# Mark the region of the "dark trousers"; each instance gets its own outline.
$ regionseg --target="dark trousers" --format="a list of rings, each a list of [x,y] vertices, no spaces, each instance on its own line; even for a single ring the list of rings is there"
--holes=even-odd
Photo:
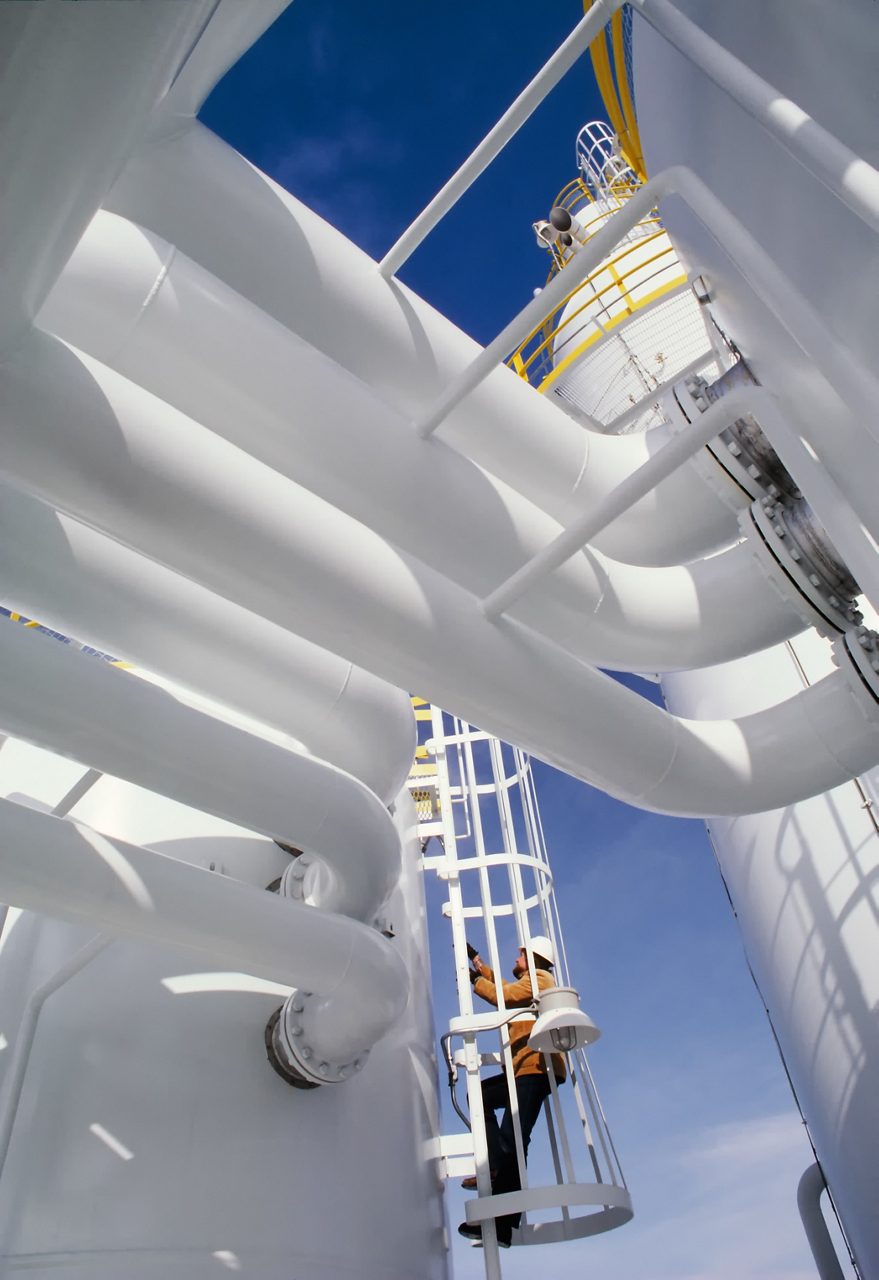
[[[484,1079],[481,1084],[490,1169],[494,1171],[492,1186],[493,1195],[520,1190],[521,1186],[519,1174],[512,1114],[506,1077],[502,1074]],[[526,1159],[532,1130],[538,1118],[543,1103],[550,1092],[549,1077],[542,1073],[515,1077],[519,1121],[522,1137],[523,1153]],[[513,1229],[519,1227],[520,1213],[498,1217],[496,1225],[499,1238],[508,1237]],[[499,1125],[495,1112],[501,1109],[505,1112]]]

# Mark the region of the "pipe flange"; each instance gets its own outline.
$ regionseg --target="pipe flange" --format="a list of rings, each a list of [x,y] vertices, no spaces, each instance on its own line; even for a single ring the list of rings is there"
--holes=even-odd
[[[298,901],[304,901],[306,894],[305,882],[308,869],[312,865],[312,861],[307,854],[299,854],[285,869],[280,878],[278,891],[282,897],[286,897]]]
[[[369,1050],[361,1051],[353,1061],[340,1063],[325,1060],[307,1043],[302,1018],[310,993],[294,989],[282,1006],[273,1016],[266,1028],[267,1045],[271,1045],[269,1057],[278,1073],[291,1084],[300,1088],[314,1088],[328,1084],[339,1084],[362,1070],[369,1056]]]
[[[713,454],[703,448],[690,458],[688,465],[695,469],[703,483],[728,510],[738,513],[747,502],[749,497],[727,472],[719,466]],[[672,433],[678,434],[686,430],[699,413],[684,383],[680,382],[669,391],[664,392],[659,398],[660,412]]]
[[[850,660],[850,664],[854,669],[860,681],[872,695],[873,699],[879,704],[879,635],[861,624],[847,632],[835,645],[839,657],[843,656],[843,650]]]
[[[859,589],[840,559],[825,531],[818,523],[804,499],[792,504],[776,502],[767,496],[753,504],[740,518],[740,527],[746,537],[753,533],[755,549],[768,551],[771,569],[781,570],[770,575],[775,585],[798,610],[801,616],[821,634],[831,638],[859,625],[863,620],[855,602]]]
[[[738,418],[705,447],[715,461],[748,496],[754,499],[767,495],[773,498],[785,496],[794,500],[800,496],[798,488],[754,416],[747,414]],[[709,384],[701,375],[692,375],[674,390],[683,411],[690,421],[735,388],[759,385],[747,365],[740,360],[720,378]]]
[[[281,1058],[275,1045],[275,1035],[283,1005],[272,1014],[266,1025],[264,1035],[264,1039],[268,1060],[273,1069],[285,1082],[293,1087],[304,1090],[308,1090],[320,1087],[302,1076],[288,1065],[286,1061]]]

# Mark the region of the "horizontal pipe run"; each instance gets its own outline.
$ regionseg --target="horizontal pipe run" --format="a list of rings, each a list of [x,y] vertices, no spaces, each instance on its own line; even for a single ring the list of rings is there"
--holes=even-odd
[[[801,108],[718,43],[668,0],[632,0],[634,8],[649,24],[736,102],[793,156],[859,218],[874,230],[879,231],[879,171],[814,120]]]
[[[415,723],[408,694],[211,591],[0,482],[0,603],[210,700],[225,709],[280,732],[312,754],[357,777],[386,804],[392,803],[408,776],[416,745]]]
[[[12,1052],[12,1059],[5,1073],[0,1114],[0,1179],[2,1179],[34,1039],[41,1011],[47,999],[86,967],[112,943],[112,937],[99,934],[77,951],[30,995],[19,1023]],[[26,861],[30,851],[20,847],[18,853]]]
[[[756,812],[824,791],[872,767],[879,758],[878,708],[842,656],[843,669],[786,703],[740,721],[680,721],[511,619],[487,623],[478,598],[136,386],[52,339],[34,333],[32,344],[4,369],[1,466],[9,479],[150,557],[259,613],[403,688],[417,689],[431,702],[628,801],[659,810],[690,815]],[[244,758],[254,767],[244,786],[239,770],[214,781],[220,790],[239,801],[231,820],[264,831],[261,815],[273,809],[269,829],[283,827],[299,806],[279,807],[275,788],[291,791],[285,780],[262,778],[262,759],[274,770],[296,755],[280,751],[271,759],[248,748]],[[52,711],[56,701],[43,697],[34,707],[34,680],[16,694],[21,725]],[[159,789],[166,790],[188,765],[172,731]],[[87,697],[87,706],[67,724],[80,759],[97,698]],[[217,726],[229,770],[241,754],[241,733],[232,741],[226,726]],[[213,811],[201,798],[205,783],[200,763],[198,799],[189,778],[183,801]],[[363,838],[349,829],[343,848],[353,859],[362,854]],[[141,719],[114,709],[116,724],[141,723]],[[22,629],[31,644],[52,642]],[[123,735],[118,745],[130,759],[131,745]],[[16,691],[12,680],[4,690],[7,705]]]
[[[144,128],[148,117],[160,100],[214,8],[217,0],[193,0],[187,4],[30,4],[0,5],[0,43],[4,56],[4,73],[0,87],[0,171],[5,177],[0,193],[0,278],[4,283],[0,308],[0,348],[17,340],[33,317]]]
[[[377,394],[161,239],[117,215],[101,212],[87,231],[39,317],[39,323],[340,510],[482,599],[562,532],[556,521],[440,438],[433,440],[429,468],[424,468],[424,447],[405,418]],[[710,560],[683,566],[644,567],[615,562],[591,548],[530,594],[514,616],[582,659],[606,667],[639,671],[710,665],[764,648],[802,630],[800,614],[770,587],[750,552],[734,545]],[[106,602],[96,612],[124,629],[127,648],[107,636],[98,646],[133,658],[131,645],[160,647],[154,626],[127,621],[121,598],[146,589],[152,607],[185,615],[171,625],[179,632],[199,610],[179,588],[163,607],[155,573],[135,566],[126,585],[122,550],[101,550],[83,527],[58,529],[28,512],[27,499],[8,497],[9,516],[0,518],[8,577],[23,587],[37,578],[44,599],[92,615],[80,593],[93,594],[81,577],[114,576],[120,587],[98,587]],[[194,687],[211,675],[224,651],[240,642],[241,625],[204,622],[209,630],[222,636],[203,670],[188,677]],[[266,722],[275,724],[289,697],[281,671],[278,691],[261,701]],[[63,541],[75,540],[76,583],[47,562],[67,559]],[[259,639],[262,681],[279,667]],[[647,456],[660,449],[668,432],[651,433]],[[455,494],[456,520],[451,528],[445,514],[449,493]],[[160,648],[180,666],[186,655],[169,643]],[[245,678],[245,696],[256,700],[261,688]],[[229,702],[243,686],[238,677],[229,683]],[[218,603],[214,597],[207,614],[214,618]]]
[[[292,843],[320,859],[329,872],[318,906],[371,922],[397,882],[400,865],[399,841],[389,812],[361,782],[319,759],[272,744],[190,708],[156,686],[7,619],[0,621],[0,668],[5,673],[0,692],[0,724],[5,732],[245,828]]]
[[[589,45],[620,5],[623,0],[598,0],[555,53],[517,98],[491,131],[382,259],[379,268],[381,275],[388,278],[395,274],[413,252],[500,152]]]
[[[109,935],[181,950],[202,961],[317,994],[328,1040],[337,1045],[340,1033],[350,1038],[352,1053],[369,1048],[398,1019],[407,1002],[408,978],[398,950],[377,931],[351,919],[305,906],[255,887],[102,834],[73,820],[57,818],[0,798],[0,896],[19,907],[80,924],[96,926]]]
[[[524,565],[481,603],[486,618],[494,619],[504,612],[539,580],[560,566],[657,485],[669,476],[737,418],[751,412],[760,417],[760,406],[767,393],[754,387],[735,390],[706,410],[698,419],[669,441],[660,451],[607,495],[606,499],[566,529],[550,544]]]
[[[207,273],[213,298],[218,280],[282,327],[361,380],[410,425],[428,411],[438,395],[480,352],[476,343],[400,281],[385,281],[361,250],[198,123],[134,155],[108,199],[107,208],[179,247],[170,271],[180,289],[177,269],[183,255]],[[659,448],[668,428],[659,425],[648,433],[612,437],[585,430],[551,400],[539,395],[503,363],[445,420],[442,441],[565,526]],[[717,469],[731,506],[725,505],[694,464],[675,476],[609,530],[597,549],[623,562],[663,566],[685,564],[735,541],[739,536],[734,512],[746,496]],[[236,413],[241,421],[254,421],[253,396],[239,410],[237,398],[255,361],[249,344],[231,344],[214,328],[205,333],[203,368],[216,366],[236,392],[217,399],[211,414],[190,406],[194,393],[207,391],[204,371],[178,380],[176,394],[165,388],[176,362],[154,351],[148,380],[142,364],[130,365],[132,341],[125,342],[121,371],[213,429]],[[112,272],[74,265],[88,246],[83,242],[63,278],[82,272],[81,298],[93,297],[101,279],[129,282],[132,265],[145,259],[134,247],[114,261]],[[100,317],[81,304],[71,316],[77,327],[60,335],[109,363],[125,326],[108,333],[106,351],[85,346],[85,323]],[[291,368],[292,358],[264,338],[257,352],[263,370],[271,352],[273,370]],[[190,324],[176,352],[189,360],[202,338],[201,325]],[[284,419],[274,438],[287,439],[290,405],[300,406],[302,384],[297,375],[296,390],[284,400]],[[166,283],[131,334],[143,346],[146,329],[158,332],[151,319]],[[111,238],[96,222],[85,240],[108,251]],[[159,306],[165,331],[179,333],[173,308]],[[481,597],[516,566],[515,562],[476,590]],[[414,493],[436,466],[436,450],[427,472],[419,461]],[[424,501],[413,524],[417,528],[432,505]],[[102,310],[114,295],[102,286]],[[245,224],[250,230],[244,246],[239,230]],[[238,304],[235,325],[244,319]]]
[[[659,194],[652,180],[641,188],[579,249],[563,271],[556,274],[553,279],[450,384],[425,416],[416,423],[417,434],[423,438],[429,437],[457,405],[478,386],[511,351],[517,349],[542,320],[559,308],[573,291],[608,258],[620,240],[654,207]]]

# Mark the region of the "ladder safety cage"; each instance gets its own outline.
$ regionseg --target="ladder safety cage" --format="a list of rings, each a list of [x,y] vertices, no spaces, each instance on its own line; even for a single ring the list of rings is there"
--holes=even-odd
[[[441,835],[442,853],[423,857],[423,868],[436,874],[449,890],[443,910],[451,925],[459,1010],[442,1039],[456,1112],[471,1129],[477,1195],[466,1203],[466,1222],[482,1227],[487,1276],[499,1275],[495,1220],[521,1214],[521,1224],[512,1234],[513,1244],[538,1244],[585,1237],[622,1225],[632,1217],[631,1201],[583,1046],[564,1053],[567,1080],[558,1083],[552,1068],[566,1042],[562,1035],[552,1053],[542,1053],[549,1084],[527,1165],[508,1024],[536,1019],[537,1006],[506,1008],[502,984],[523,947],[532,991],[540,994],[531,940],[541,937],[555,955],[551,991],[571,986],[532,768],[528,755],[433,707],[429,737],[419,747],[419,763],[434,760],[437,813],[429,834]],[[491,1065],[506,1076],[519,1188],[493,1193],[480,1070]],[[494,977],[497,1009],[475,1004],[469,973],[468,942],[486,959]],[[551,1003],[572,1008],[571,1019],[592,1040],[600,1033],[576,1007],[576,993],[559,991]],[[469,1119],[454,1091],[461,1070],[466,1081]],[[425,786],[423,776],[409,780],[411,789]],[[526,1043],[517,1037],[517,1054]]]

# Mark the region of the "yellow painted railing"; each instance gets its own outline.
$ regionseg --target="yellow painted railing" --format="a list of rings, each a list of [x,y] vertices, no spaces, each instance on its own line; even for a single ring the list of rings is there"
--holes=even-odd
[[[686,274],[680,269],[678,259],[657,218],[651,218],[643,223],[645,234],[633,242],[629,241],[567,296],[559,308],[530,334],[507,362],[517,373],[543,393],[592,346],[636,313],[686,284]],[[639,251],[652,242],[657,250],[645,257]],[[652,279],[657,281],[655,288],[644,291]],[[577,297],[581,304],[572,309],[568,306]],[[637,298],[631,293],[637,287]]]
[[[590,54],[596,79],[609,120],[619,139],[621,152],[629,165],[642,182],[648,180],[635,111],[625,52],[625,12],[621,9],[616,11],[611,21],[590,46]],[[584,0],[584,11],[588,12],[595,0]]]

